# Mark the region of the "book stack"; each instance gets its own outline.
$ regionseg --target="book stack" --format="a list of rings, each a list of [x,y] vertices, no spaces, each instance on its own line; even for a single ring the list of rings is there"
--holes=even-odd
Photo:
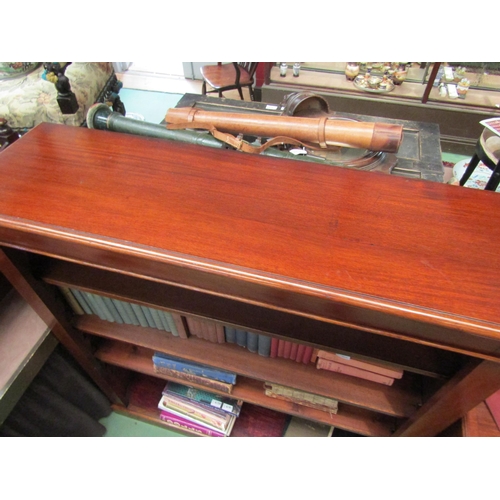
[[[158,352],[152,356],[154,372],[160,374],[174,378],[230,394],[236,382],[236,374],[208,366]]]
[[[249,351],[253,353],[257,353],[262,356],[269,357],[271,350],[271,337],[261,334],[225,326],[224,329],[226,342],[236,344],[247,349]]]
[[[396,379],[401,379],[403,375],[403,370],[398,369],[382,364],[357,360],[345,355],[337,354],[321,350],[317,350],[317,368],[330,371],[344,374],[363,379],[386,385],[391,386]]]
[[[270,357],[275,358],[277,357],[287,359],[306,364],[308,364],[315,359],[315,350],[311,347],[306,345],[285,340],[272,337],[270,351]]]
[[[228,437],[231,433],[236,419],[240,414],[242,402],[231,398],[218,395],[210,392],[169,381],[165,387],[158,405],[160,411],[160,419],[174,426],[182,428],[199,435],[215,437]]]
[[[337,414],[338,410],[338,401],[334,399],[281,385],[276,383],[266,382],[264,386],[266,396],[287,401],[319,410],[324,411],[330,414]]]
[[[214,343],[225,343],[225,334],[223,326],[213,321],[192,317],[186,317],[189,333],[196,337],[204,339]]]
[[[98,316],[102,320],[124,324],[152,328],[168,332],[177,337],[187,338],[184,332],[180,315],[157,309],[129,302],[123,301],[76,289],[65,287],[59,287],[66,300],[76,314],[81,315],[86,314]]]

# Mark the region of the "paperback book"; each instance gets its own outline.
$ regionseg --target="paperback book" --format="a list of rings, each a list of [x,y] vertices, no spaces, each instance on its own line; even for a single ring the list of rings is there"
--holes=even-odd
[[[165,396],[170,394],[189,400],[194,401],[208,408],[239,416],[243,402],[233,398],[222,396],[208,391],[169,381],[164,388],[163,393]]]
[[[226,434],[209,428],[196,422],[187,419],[173,413],[169,411],[163,410],[160,413],[160,419],[165,422],[173,426],[178,427],[181,429],[184,429],[202,436],[217,437],[226,437]]]
[[[189,401],[177,396],[169,394],[163,394],[158,406],[159,410],[164,410],[184,418],[188,420],[205,426],[213,430],[221,432],[227,435],[231,423],[236,417],[232,414],[216,411],[192,401]]]

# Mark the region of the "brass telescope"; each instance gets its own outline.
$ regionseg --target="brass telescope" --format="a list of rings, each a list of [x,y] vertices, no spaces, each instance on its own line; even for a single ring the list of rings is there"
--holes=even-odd
[[[214,112],[188,107],[182,108],[172,108],[168,110],[165,119],[168,128],[180,128],[214,130],[221,132],[237,134],[244,134],[269,138],[280,137],[289,138],[302,143],[309,147],[318,148],[343,147],[358,148],[393,153],[397,152],[402,140],[403,126],[376,122],[365,122],[336,119],[325,116],[317,118],[301,117],[260,115],[247,113],[230,113]]]

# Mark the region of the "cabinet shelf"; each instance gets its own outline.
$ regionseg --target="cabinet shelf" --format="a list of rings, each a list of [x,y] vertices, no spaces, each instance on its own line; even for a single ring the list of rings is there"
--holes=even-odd
[[[271,398],[265,395],[262,382],[244,376],[240,376],[230,396],[243,401],[289,414],[331,425],[365,436],[390,436],[394,429],[396,419],[377,414],[360,408],[340,404],[338,414],[332,414],[319,410],[281,400]],[[154,351],[150,349],[138,347],[120,342],[107,340],[103,342],[95,354],[98,359],[105,363],[125,368],[144,375],[166,380],[171,380],[185,383],[185,381],[161,375],[154,371],[151,359]],[[152,408],[134,398],[129,403],[127,410],[142,414],[146,417],[152,419],[158,419],[158,413],[156,406]],[[150,404],[158,401],[163,386],[161,383],[156,393],[157,397]],[[215,390],[209,389],[215,393],[224,394]]]

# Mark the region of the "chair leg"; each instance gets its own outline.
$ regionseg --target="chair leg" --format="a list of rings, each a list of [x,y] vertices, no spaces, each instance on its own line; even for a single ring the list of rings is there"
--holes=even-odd
[[[202,89],[202,95],[206,95],[206,90],[207,90],[206,86],[206,82],[204,81],[203,80]]]
[[[240,96],[241,100],[244,100],[243,91],[242,93],[242,88],[240,85],[238,88],[238,92]]]
[[[467,181],[479,163],[479,157],[475,154],[474,154],[467,168],[459,182],[460,186],[464,186]]]
[[[500,162],[499,162],[493,171],[492,174],[485,187],[485,190],[496,191],[497,188],[500,183]]]

